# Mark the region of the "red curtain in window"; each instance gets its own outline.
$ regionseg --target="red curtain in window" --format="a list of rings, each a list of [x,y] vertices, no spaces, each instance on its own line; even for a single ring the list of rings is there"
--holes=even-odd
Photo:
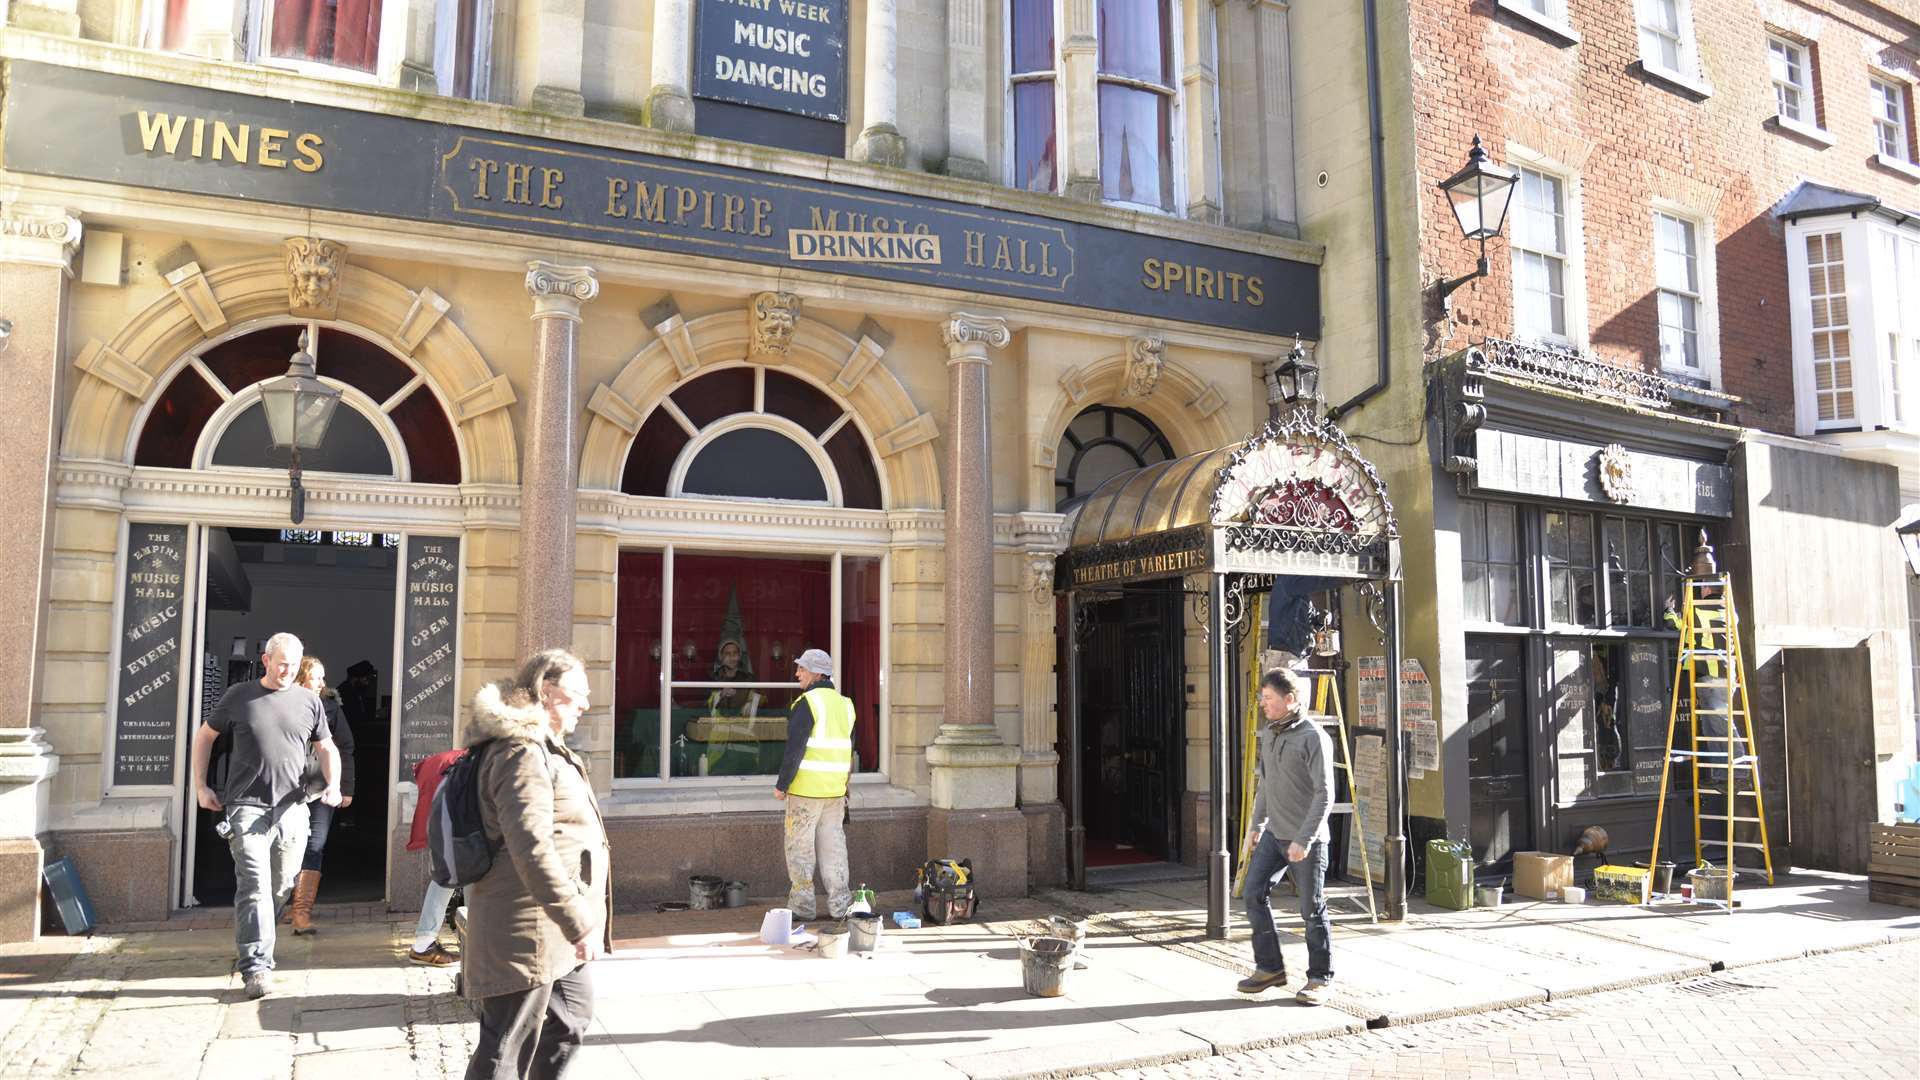
[[[327,63],[369,72],[374,71],[377,61],[382,0],[275,0],[270,55]]]

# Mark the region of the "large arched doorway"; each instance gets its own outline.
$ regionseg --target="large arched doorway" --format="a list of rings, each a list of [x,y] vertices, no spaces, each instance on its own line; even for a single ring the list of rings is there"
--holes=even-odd
[[[1184,788],[1185,754],[1180,580],[1173,578],[1091,596],[1082,609],[1088,613],[1081,657],[1081,790],[1088,793],[1085,848],[1087,865],[1096,868],[1181,860],[1180,803]],[[1160,429],[1142,413],[1122,406],[1098,404],[1078,412],[1063,433],[1056,452],[1056,506],[1069,511],[1113,477],[1174,458],[1172,446]],[[1060,791],[1069,790],[1069,754],[1060,753]]]
[[[344,724],[335,739],[344,752],[348,738],[352,801],[333,813],[320,868],[322,903],[367,903],[386,898],[401,746],[398,700],[426,681],[401,674],[419,650],[403,644],[412,628],[405,596],[410,546],[448,531],[443,523],[410,520],[409,499],[456,490],[463,477],[462,452],[446,409],[415,364],[356,327],[307,321],[256,325],[205,345],[173,367],[139,415],[130,439],[136,478],[191,472],[178,483],[214,492],[204,502],[153,515],[129,506],[130,529],[149,529],[137,520],[171,520],[188,538],[188,604],[181,630],[192,678],[182,692],[188,730],[206,719],[226,688],[261,675],[259,656],[264,640],[278,632],[294,632],[324,667]],[[307,522],[292,528],[286,517],[287,455],[272,449],[258,388],[284,373],[306,334],[319,377],[343,395],[320,447],[302,454],[303,477],[312,493]],[[181,906],[222,906],[232,901],[232,863],[209,815],[199,811],[189,791],[182,792]],[[433,666],[453,672],[452,620],[441,632],[449,647]],[[222,776],[225,745],[216,745],[210,775]],[[450,705],[457,691],[451,677],[439,692]]]

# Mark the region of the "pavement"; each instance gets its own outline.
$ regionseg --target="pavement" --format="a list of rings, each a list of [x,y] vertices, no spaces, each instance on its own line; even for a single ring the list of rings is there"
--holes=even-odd
[[[1349,895],[1334,902],[1334,994],[1326,1007],[1299,1006],[1281,989],[1248,998],[1232,987],[1251,967],[1245,922],[1237,918],[1228,941],[1204,938],[1204,883],[1195,879],[1112,881],[1084,892],[1048,891],[1021,900],[986,901],[972,924],[885,931],[877,952],[835,959],[757,941],[763,903],[733,910],[617,916],[615,955],[593,966],[597,1013],[575,1075],[612,1078],[897,1077],[905,1066],[919,1080],[1051,1077],[1166,1066],[1197,1070],[1288,1047],[1326,1047],[1399,1033],[1416,1040],[1462,1018],[1529,1014],[1594,995],[1693,982],[1759,965],[1893,944],[1920,986],[1920,910],[1871,904],[1863,878],[1799,872],[1768,888],[1742,888],[1737,912],[1675,903],[1638,907],[1522,901],[1456,913],[1413,902],[1405,923],[1372,923]],[[412,919],[325,919],[314,937],[282,935],[275,995],[249,1003],[231,972],[232,934],[201,913],[183,922],[198,929],[134,930],[0,948],[0,1076],[187,1077],[191,1079],[453,1077],[461,1074],[477,1031],[446,970],[410,966],[402,958]],[[1018,939],[1041,932],[1052,913],[1087,919],[1085,968],[1069,973],[1063,997],[1037,998],[1023,992]],[[1306,965],[1303,937],[1282,917],[1283,947],[1297,989]],[[881,894],[882,912],[909,908],[906,894]],[[1911,994],[1893,1007],[1920,1014]]]

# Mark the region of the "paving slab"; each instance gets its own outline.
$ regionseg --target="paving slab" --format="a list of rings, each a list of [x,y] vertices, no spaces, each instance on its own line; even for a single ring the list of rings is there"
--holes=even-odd
[[[292,1075],[294,1064],[293,1037],[286,1035],[215,1039],[207,1049],[198,1074],[199,1080],[285,1080]]]
[[[972,1080],[1034,1080],[1081,1075],[1098,1069],[1138,1068],[1209,1056],[1213,1053],[1209,1042],[1183,1032],[1170,1031],[1138,1034],[1089,1042],[1060,1043],[1023,1049],[947,1058],[946,1063]]]
[[[1214,1054],[1228,1054],[1364,1031],[1368,1028],[1362,1019],[1336,1009],[1305,1006],[1286,1001],[1263,1006],[1256,1011],[1207,1014],[1186,1020],[1180,1030],[1209,1043]]]
[[[79,1072],[149,1066],[197,1064],[219,1030],[223,1005],[209,1003],[171,1006],[147,1010],[108,1011],[87,1037],[85,1048],[78,1055]]]

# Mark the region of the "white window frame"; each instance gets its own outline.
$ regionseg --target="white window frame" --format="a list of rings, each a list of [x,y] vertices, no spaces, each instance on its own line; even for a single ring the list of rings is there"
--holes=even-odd
[[[433,60],[436,89],[442,96],[474,101],[489,101],[491,93],[491,67],[496,0],[473,0],[476,25],[473,62],[473,84],[470,94],[463,97],[453,94],[451,88],[458,10],[463,0],[435,0],[435,33]]]
[[[249,4],[247,19],[246,54],[250,62],[260,66],[290,71],[331,80],[388,86],[397,85],[400,65],[405,55],[405,36],[408,0],[383,0],[374,70],[369,72],[330,63],[270,56],[275,0],[245,0]]]
[[[1776,34],[1768,34],[1767,38],[1769,70],[1776,100],[1776,118],[1784,124],[1816,129],[1820,127],[1813,87],[1812,51],[1809,46]],[[1789,115],[1784,100],[1789,94],[1797,96],[1796,110],[1800,115]],[[1792,76],[1792,70],[1797,67],[1801,76],[1797,81]]]
[[[1793,222],[1786,229],[1789,289],[1794,362],[1793,378],[1796,406],[1796,434],[1813,435],[1832,430],[1848,430],[1861,427],[1866,408],[1863,397],[1869,390],[1860,376],[1862,355],[1860,313],[1871,306],[1869,297],[1863,293],[1860,283],[1868,279],[1866,248],[1870,237],[1857,219],[1824,217]],[[1820,420],[1814,367],[1812,297],[1809,286],[1808,236],[1838,234],[1842,242],[1842,265],[1846,281],[1845,295],[1848,308],[1848,356],[1853,407],[1852,416]]]
[[[1182,216],[1187,203],[1184,80],[1183,76],[1184,34],[1183,0],[1167,0],[1167,42],[1170,83],[1165,85],[1119,76],[1104,75],[1099,71],[1097,29],[1093,60],[1094,90],[1092,121],[1094,126],[1095,176],[1101,179],[1103,203],[1171,217]],[[1163,208],[1157,204],[1107,199],[1104,194],[1099,106],[1099,90],[1103,82],[1164,93],[1169,102],[1169,129],[1170,149],[1168,166],[1172,171],[1170,190],[1171,205]],[[1096,26],[1098,21],[1098,0],[1092,0]]]
[[[1720,345],[1717,294],[1717,268],[1715,264],[1716,235],[1711,218],[1675,201],[1655,197],[1652,203],[1654,232],[1656,319],[1659,293],[1671,291],[1659,278],[1659,218],[1664,217],[1681,222],[1691,228],[1694,244],[1695,291],[1690,296],[1696,305],[1697,369],[1681,364],[1667,364],[1664,349],[1660,358],[1663,371],[1692,379],[1704,379],[1711,388],[1721,388]]]
[[[1539,28],[1566,45],[1580,44],[1581,38],[1571,23],[1566,0],[1495,0],[1495,7],[1532,26]]]
[[[1874,135],[1873,146],[1881,162],[1912,166],[1911,135],[1913,122],[1911,93],[1908,84],[1901,80],[1877,72],[1869,74],[1869,91],[1870,113]],[[1899,115],[1890,118],[1887,111],[1889,106]]]
[[[1012,42],[1013,6],[1016,0],[1003,0],[1001,7],[1002,24],[1007,30],[1002,35],[1002,66],[1006,74],[1003,98],[1003,158],[1002,183],[1015,190],[1037,195],[1064,195],[1066,182],[1065,153],[1068,142],[1066,90],[1062,26],[1064,15],[1063,0],[1051,0],[1053,21],[1053,67],[1049,76],[1053,85],[1055,137],[1054,186],[1052,192],[1032,192],[1020,185],[1014,89],[1016,82],[1039,81],[1040,71],[1018,72],[1013,70]]]
[[[1635,0],[1636,32],[1640,64],[1647,73],[1676,84],[1689,91],[1704,96],[1711,92],[1704,82],[1698,55],[1691,0]],[[1668,39],[1675,44],[1676,62],[1670,66],[1650,44]],[[1669,4],[1674,14],[1674,28],[1670,31],[1649,16],[1664,11]]]
[[[1872,267],[1871,325],[1874,333],[1874,387],[1878,398],[1870,421],[1872,426],[1920,433],[1920,230],[1896,227],[1879,221],[1869,224]]]
[[[1565,330],[1564,335],[1523,333],[1519,318],[1522,302],[1520,286],[1522,256],[1527,250],[1520,245],[1518,229],[1511,226],[1510,242],[1514,336],[1584,351],[1587,344],[1587,302],[1580,177],[1576,171],[1545,155],[1521,145],[1508,143],[1507,160],[1510,167],[1536,173],[1559,181],[1561,188],[1564,249],[1559,257],[1564,261],[1562,278]],[[1516,204],[1509,212],[1509,219],[1524,211],[1524,191],[1515,191]]]

